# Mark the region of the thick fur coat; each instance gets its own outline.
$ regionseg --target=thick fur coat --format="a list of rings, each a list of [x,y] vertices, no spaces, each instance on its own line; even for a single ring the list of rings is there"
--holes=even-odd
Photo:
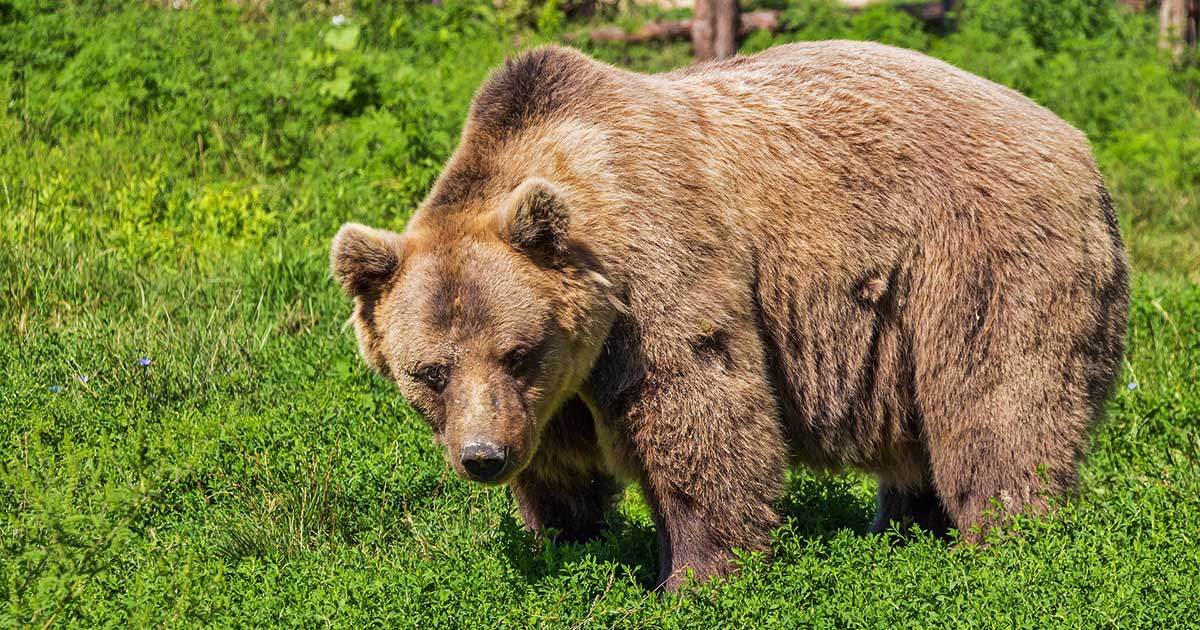
[[[362,355],[424,414],[460,475],[510,485],[529,528],[556,528],[568,539],[594,535],[625,482],[639,482],[658,523],[662,584],[675,589],[689,567],[702,578],[728,572],[733,548],[766,552],[787,465],[866,470],[880,478],[878,531],[894,521],[965,531],[1026,508],[1037,511],[1072,486],[1089,428],[1100,418],[1122,357],[1128,300],[1126,259],[1112,205],[1082,133],[1020,94],[917,53],[869,43],[835,41],[781,46],[756,55],[651,76],[619,70],[564,48],[539,48],[509,61],[479,89],[455,154],[402,235],[349,224],[334,239],[334,273],[357,302],[355,322]]]

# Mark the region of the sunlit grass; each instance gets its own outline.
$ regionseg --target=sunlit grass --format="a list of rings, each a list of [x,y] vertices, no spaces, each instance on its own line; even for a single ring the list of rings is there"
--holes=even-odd
[[[788,481],[770,565],[749,557],[740,576],[677,599],[650,593],[658,563],[652,519],[636,488],[630,489],[604,539],[584,545],[542,545],[522,530],[508,490],[467,484],[452,474],[423,423],[390,386],[366,370],[343,323],[351,310],[328,275],[327,241],[344,219],[400,227],[452,146],[474,86],[510,47],[506,36],[452,12],[423,15],[401,42],[386,35],[394,14],[348,14],[366,27],[357,52],[315,69],[298,61],[304,49],[322,52],[329,16],[279,12],[272,21],[226,9],[161,15],[140,5],[114,17],[47,17],[29,36],[25,87],[55,85],[66,30],[81,30],[93,47],[123,27],[157,34],[124,58],[120,80],[150,74],[179,93],[156,92],[142,111],[95,101],[122,116],[69,111],[63,103],[90,103],[78,93],[43,111],[18,98],[0,113],[0,428],[0,626],[305,626],[896,627],[1186,626],[1195,615],[1200,557],[1200,299],[1194,220],[1179,193],[1117,197],[1137,272],[1127,358],[1107,421],[1095,432],[1078,493],[1047,518],[1020,520],[989,547],[954,546],[923,536],[864,536],[873,511],[874,482],[859,473],[827,478],[798,470]],[[336,77],[335,66],[379,73],[375,105],[347,114],[348,103],[322,101],[318,83]],[[685,62],[685,48],[602,50],[607,57],[648,69]],[[207,56],[230,76],[192,76],[186,60]],[[165,61],[150,54],[175,31],[191,33]],[[19,93],[11,61],[0,59],[0,93]],[[296,92],[281,96],[252,87],[264,81]],[[263,75],[255,58],[271,59],[279,73]],[[225,31],[235,32],[241,49],[223,47]],[[287,134],[262,134],[287,123]]]

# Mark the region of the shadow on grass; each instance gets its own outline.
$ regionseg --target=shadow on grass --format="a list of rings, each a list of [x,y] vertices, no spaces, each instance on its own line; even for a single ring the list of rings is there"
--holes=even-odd
[[[565,543],[554,541],[552,537],[545,538],[524,529],[519,517],[511,512],[503,517],[501,524],[503,552],[530,584],[535,584],[570,567],[581,563],[614,564],[622,571],[630,572],[643,587],[650,589],[654,587],[658,572],[658,559],[655,527],[614,515],[610,517],[607,528],[599,538],[583,543]]]
[[[874,518],[876,507],[874,497],[861,497],[861,491],[856,492],[859,481],[855,475],[834,476],[816,475],[801,472],[789,480],[783,496],[776,505],[781,516],[789,526],[791,536],[799,538],[829,540],[845,530],[849,530],[859,535],[866,535]]]
[[[615,514],[611,516],[608,527],[599,538],[585,543],[560,543],[525,530],[518,516],[512,510],[503,517],[501,524],[501,550],[531,585],[551,576],[565,572],[578,563],[615,564],[621,570],[629,572],[646,589],[654,588],[658,573],[658,548],[656,531],[653,525]],[[798,476],[790,480],[776,507],[787,528],[789,538],[830,540],[847,529],[861,536],[868,532],[874,516],[875,502],[854,492],[857,480],[845,477]]]

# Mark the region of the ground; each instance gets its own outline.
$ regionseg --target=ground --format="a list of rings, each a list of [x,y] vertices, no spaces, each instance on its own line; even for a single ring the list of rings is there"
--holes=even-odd
[[[621,501],[611,534],[589,545],[542,545],[523,531],[508,490],[471,484],[453,475],[426,428],[388,383],[371,374],[356,354],[348,306],[328,272],[328,242],[340,222],[351,219],[399,229],[452,148],[472,89],[510,48],[509,37],[485,37],[450,4],[420,9],[432,29],[388,29],[408,16],[377,17],[352,37],[325,17],[302,14],[261,21],[234,10],[166,12],[144,8],[100,16],[47,14],[0,33],[0,94],[12,95],[0,116],[0,472],[0,625],[38,626],[334,626],[907,627],[1185,626],[1191,623],[1200,591],[1200,296],[1195,265],[1196,205],[1185,182],[1200,182],[1195,163],[1172,162],[1186,150],[1154,153],[1158,136],[1151,119],[1092,122],[1062,100],[1095,141],[1119,207],[1135,270],[1128,354],[1108,416],[1093,436],[1078,493],[1048,517],[1020,521],[981,548],[923,537],[865,536],[873,511],[874,482],[858,474],[828,477],[798,471],[789,480],[770,565],[748,558],[741,575],[675,599],[647,592],[657,572],[652,521],[635,488]],[[651,68],[678,62],[678,50],[599,51],[614,60]],[[1196,129],[1196,116],[1177,109],[1163,137]],[[1152,178],[1178,172],[1177,190]],[[1141,154],[1154,166],[1132,171]],[[1115,143],[1136,137],[1138,152]]]

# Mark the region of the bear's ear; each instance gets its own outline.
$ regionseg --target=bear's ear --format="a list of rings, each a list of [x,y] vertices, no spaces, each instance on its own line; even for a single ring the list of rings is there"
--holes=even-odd
[[[529,177],[517,187],[496,213],[496,229],[503,239],[535,260],[553,267],[561,266],[566,257],[569,220],[569,211],[563,191],[548,181],[539,177]]]
[[[392,275],[398,267],[402,256],[402,237],[394,232],[379,230],[355,223],[348,223],[342,226],[333,240],[331,251],[331,264],[333,275],[350,297],[358,297],[372,290]]]

